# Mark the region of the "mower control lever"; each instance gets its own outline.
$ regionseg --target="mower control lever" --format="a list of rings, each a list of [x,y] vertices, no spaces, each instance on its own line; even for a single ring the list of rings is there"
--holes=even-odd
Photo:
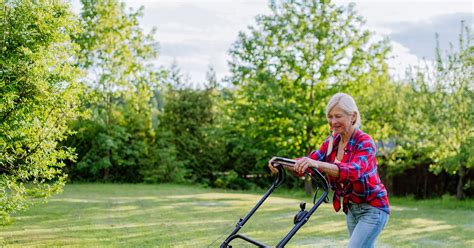
[[[301,202],[300,205],[300,211],[295,215],[294,219],[294,223],[295,225],[302,221],[303,221],[303,220],[306,216],[308,212],[305,210],[306,204],[305,202]]]
[[[306,203],[305,202],[301,202],[300,205],[301,212],[302,211],[304,211],[306,206]]]

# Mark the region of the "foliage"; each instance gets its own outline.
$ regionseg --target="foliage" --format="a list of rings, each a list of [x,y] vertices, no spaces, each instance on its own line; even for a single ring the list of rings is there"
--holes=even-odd
[[[176,63],[169,69],[157,68],[153,63],[158,57],[158,47],[153,37],[154,33],[145,34],[138,23],[144,9],[130,10],[117,0],[83,0],[80,16],[71,15],[68,5],[43,1],[9,1],[0,9],[2,26],[0,68],[0,108],[2,119],[0,126],[0,221],[4,223],[10,214],[60,190],[65,180],[65,171],[72,181],[147,182],[192,182],[214,187],[247,189],[268,185],[269,174],[263,169],[271,156],[300,157],[315,149],[329,133],[324,112],[327,101],[333,93],[343,91],[354,96],[362,116],[362,129],[373,137],[378,146],[378,163],[385,184],[389,185],[405,173],[422,173],[425,198],[429,189],[428,175],[441,173],[441,179],[446,181],[437,192],[457,192],[458,199],[473,192],[473,80],[473,55],[472,36],[468,27],[462,25],[459,50],[450,49],[444,57],[438,46],[435,66],[413,68],[404,79],[397,81],[390,77],[385,60],[390,48],[385,40],[377,41],[364,27],[364,20],[355,12],[354,5],[338,6],[327,0],[270,2],[271,15],[256,17],[257,24],[243,31],[231,48],[229,87],[221,87],[213,68],[209,68],[207,81],[199,88],[190,88],[190,80],[182,75]],[[301,183],[295,180],[289,180],[290,188]]]
[[[458,198],[462,198],[463,191],[470,188],[470,181],[463,178],[468,175],[473,163],[469,161],[472,147],[472,109],[473,95],[472,88],[472,39],[467,28],[463,27],[460,36],[460,47],[459,51],[450,50],[443,59],[439,46],[436,51],[437,59],[434,67],[429,65],[413,68],[407,72],[407,76],[400,84],[388,83],[382,88],[370,86],[370,88],[359,88],[366,93],[377,92],[373,97],[367,95],[369,100],[379,98],[384,101],[373,101],[370,105],[368,110],[372,115],[363,117],[376,120],[373,132],[375,137],[380,136],[388,147],[379,147],[379,163],[388,166],[388,172],[389,176],[406,173],[408,169],[417,168],[423,175],[423,194],[416,197],[426,197],[430,195],[430,188],[439,186],[430,186],[428,182],[429,170],[436,174],[446,171],[451,174],[458,174],[459,178],[457,189]]]
[[[385,59],[388,48],[385,41],[369,42],[371,36],[369,32],[363,29],[363,19],[355,13],[353,4],[346,7],[339,7],[329,1],[289,1],[279,4],[271,3],[272,14],[268,16],[258,16],[256,27],[250,27],[248,32],[241,32],[231,50],[232,60],[230,64],[232,73],[230,80],[235,86],[227,105],[229,144],[232,152],[231,157],[235,158],[234,170],[240,174],[262,173],[261,169],[272,156],[299,157],[309,153],[319,145],[329,133],[324,112],[326,104],[332,94],[345,89],[352,83],[366,84],[375,78],[386,75]]]
[[[71,61],[77,48],[70,38],[70,34],[78,31],[78,25],[68,5],[53,1],[6,1],[0,9],[0,29],[4,32],[0,37],[0,117],[0,224],[5,224],[10,214],[23,209],[34,203],[36,199],[44,199],[62,190],[65,180],[65,175],[62,171],[63,161],[67,159],[74,159],[74,149],[58,145],[69,133],[68,122],[79,115],[78,107],[81,87],[75,82],[80,72]]]
[[[185,167],[185,162],[181,161],[179,154],[175,146],[170,141],[171,139],[169,131],[161,130],[162,131],[157,133],[157,143],[153,144],[152,151],[154,151],[151,155],[149,163],[141,167],[140,172],[143,178],[143,182],[150,183],[164,183],[168,182],[179,183],[185,182],[185,178],[189,171]]]
[[[221,143],[221,139],[218,135],[218,128],[215,127],[215,101],[219,98],[211,68],[210,72],[208,85],[203,89],[194,89],[187,87],[177,66],[173,66],[170,71],[170,75],[167,88],[166,88],[163,111],[160,117],[160,121],[158,129],[168,131],[170,135],[166,140],[167,143],[175,148],[178,154],[176,161],[186,167],[186,178],[191,181],[212,185],[216,175],[226,160],[225,155],[225,148]]]
[[[157,57],[157,47],[153,39],[153,32],[145,36],[139,25],[138,19],[142,14],[142,10],[126,12],[124,4],[114,0],[102,1],[84,0],[80,18],[83,28],[83,32],[73,38],[80,47],[80,52],[78,57],[78,66],[87,70],[89,74],[81,80],[85,85],[89,86],[88,96],[84,103],[84,109],[88,109],[91,114],[89,119],[79,121],[73,126],[78,134],[68,142],[78,148],[78,162],[77,167],[72,166],[71,172],[75,179],[84,178],[96,180],[137,182],[143,180],[140,172],[141,168],[150,166],[151,161],[155,155],[156,141],[153,120],[157,114],[156,105],[154,101],[154,88],[156,83],[161,77],[162,71],[154,68],[151,64],[151,60]]]
[[[417,77],[412,79],[413,90],[417,97],[413,104],[422,108],[416,121],[412,119],[410,123],[419,123],[419,129],[412,133],[418,132],[419,147],[423,148],[429,158],[431,170],[437,173],[443,171],[460,176],[457,188],[457,198],[460,199],[464,197],[463,191],[465,186],[464,178],[468,170],[473,168],[474,161],[472,157],[474,140],[473,118],[474,108],[474,87],[473,80],[474,76],[473,57],[474,47],[472,43],[473,38],[468,27],[462,23],[459,38],[459,50],[455,52],[452,48],[443,59],[439,45],[436,51],[437,58],[434,71],[427,68],[418,72]]]

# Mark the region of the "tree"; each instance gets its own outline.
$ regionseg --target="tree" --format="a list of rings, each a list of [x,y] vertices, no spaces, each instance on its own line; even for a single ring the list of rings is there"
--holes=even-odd
[[[41,1],[5,1],[0,10],[0,28],[3,32],[0,36],[0,112],[0,224],[6,224],[11,213],[24,209],[40,199],[44,199],[62,190],[66,176],[62,171],[64,159],[74,159],[74,151],[70,148],[57,145],[70,134],[67,123],[79,116],[78,105],[81,88],[76,81],[80,72],[71,61],[77,48],[70,38],[70,34],[78,31],[75,16],[71,13],[69,5],[55,1],[51,2]]]
[[[472,160],[474,135],[473,122],[474,87],[473,80],[473,52],[472,37],[469,29],[463,22],[459,39],[459,50],[455,52],[452,48],[444,57],[441,52],[441,48],[437,44],[435,68],[428,66],[415,68],[406,79],[410,83],[411,89],[405,96],[410,102],[406,107],[405,124],[403,128],[404,142],[400,151],[404,151],[407,156],[429,165],[429,169],[436,174],[445,171],[450,174],[458,175],[458,181],[456,191],[456,197],[461,200],[464,196],[463,189],[468,186],[464,180],[467,173],[473,166],[473,158]]]
[[[359,80],[351,83],[346,89],[354,98],[358,106],[361,117],[363,131],[371,135],[377,145],[377,162],[380,176],[383,178],[383,182],[387,188],[391,189],[391,180],[392,176],[400,173],[411,166],[410,161],[404,161],[400,163],[399,159],[396,155],[400,154],[397,149],[399,144],[404,143],[400,140],[405,138],[403,126],[406,124],[405,120],[406,106],[409,102],[409,99],[404,99],[408,90],[406,85],[395,83],[389,76],[386,67],[383,73],[376,72],[371,75],[367,75]]]
[[[164,106],[160,118],[160,123],[157,130],[168,131],[170,135],[166,141],[168,145],[175,147],[178,153],[176,160],[177,163],[181,163],[186,169],[186,179],[195,182],[203,183],[207,185],[213,185],[216,175],[225,159],[224,151],[224,147],[220,145],[219,137],[217,135],[215,126],[216,106],[215,100],[218,96],[217,87],[217,80],[212,69],[209,70],[208,77],[209,82],[204,85],[205,89],[192,89],[185,80],[176,64],[173,64],[170,70],[169,76],[167,80],[168,84],[164,93]]]
[[[354,82],[361,82],[386,73],[385,59],[388,48],[385,41],[370,43],[370,33],[363,29],[364,20],[356,14],[353,4],[346,7],[339,7],[329,1],[314,1],[286,1],[280,4],[270,3],[272,14],[268,16],[258,16],[256,27],[250,27],[247,32],[241,32],[238,39],[231,49],[232,60],[230,64],[232,75],[229,80],[234,84],[235,88],[229,102],[227,115],[230,116],[229,131],[232,138],[229,145],[233,147],[237,170],[241,173],[259,173],[268,159],[275,155],[293,157],[303,156],[318,146],[329,133],[324,112],[326,104],[332,94],[343,89]]]
[[[154,67],[150,62],[157,57],[158,48],[153,38],[154,31],[145,35],[139,26],[138,18],[142,15],[142,10],[126,12],[124,4],[114,0],[100,1],[82,0],[83,8],[80,16],[83,32],[73,38],[80,47],[80,51],[77,57],[78,66],[88,71],[87,76],[81,80],[89,88],[84,109],[90,110],[91,118],[78,121],[74,128],[78,133],[69,143],[78,147],[78,162],[77,167],[71,167],[72,174],[78,177],[92,178],[107,181],[141,181],[140,168],[149,165],[150,160],[154,153],[151,149],[156,141],[153,123],[153,119],[156,114],[156,106],[153,102],[154,88],[162,76],[163,71]]]
[[[441,55],[439,44],[437,47],[436,55],[437,55],[435,75],[432,77],[435,81],[433,96],[430,100],[430,105],[438,107],[433,112],[436,123],[431,122],[436,127],[431,134],[433,135],[434,146],[431,155],[434,162],[430,168],[438,174],[442,169],[452,174],[457,174],[459,178],[456,191],[457,200],[465,197],[463,192],[465,185],[464,177],[466,176],[468,170],[474,167],[474,159],[472,155],[474,151],[474,95],[474,50],[473,37],[468,26],[462,22],[459,38],[459,51],[450,50],[445,59]],[[429,121],[433,118],[427,118]]]

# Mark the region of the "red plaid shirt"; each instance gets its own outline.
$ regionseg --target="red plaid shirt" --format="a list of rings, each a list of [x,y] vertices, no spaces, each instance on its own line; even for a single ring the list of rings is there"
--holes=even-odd
[[[328,176],[328,180],[334,192],[333,205],[336,212],[340,210],[340,197],[343,197],[343,211],[347,213],[347,206],[350,201],[356,204],[367,203],[390,214],[390,209],[386,190],[379,177],[377,169],[376,154],[376,147],[371,137],[360,130],[356,130],[353,134],[345,148],[343,157],[340,163],[335,163],[339,168],[339,178]],[[328,157],[327,152],[329,141],[329,136],[323,143],[319,149],[312,152],[309,156],[312,159],[330,163],[334,163],[337,152],[337,148],[341,138],[339,134],[334,137],[333,150]]]

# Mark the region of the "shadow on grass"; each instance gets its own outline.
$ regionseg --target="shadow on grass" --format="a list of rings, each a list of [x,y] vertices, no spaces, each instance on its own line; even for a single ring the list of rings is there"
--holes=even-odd
[[[64,194],[55,197],[48,204],[39,206],[17,216],[14,224],[0,229],[0,244],[8,246],[77,246],[81,247],[98,246],[120,246],[147,247],[151,246],[174,247],[206,247],[214,241],[214,247],[219,245],[234,228],[238,219],[244,217],[262,195],[228,192],[210,189],[189,188],[177,185],[161,187],[154,185],[85,185],[67,186]],[[388,224],[378,240],[377,246],[386,247],[410,247],[417,246],[442,247],[448,244],[458,247],[473,247],[474,220],[474,211],[466,210],[462,211],[427,209],[420,207],[393,206],[393,211]],[[271,196],[240,231],[268,244],[276,244],[293,226],[293,216],[297,213],[300,200],[283,197]],[[323,204],[290,242],[288,247],[344,247],[348,241],[344,214],[335,214],[330,204]]]

